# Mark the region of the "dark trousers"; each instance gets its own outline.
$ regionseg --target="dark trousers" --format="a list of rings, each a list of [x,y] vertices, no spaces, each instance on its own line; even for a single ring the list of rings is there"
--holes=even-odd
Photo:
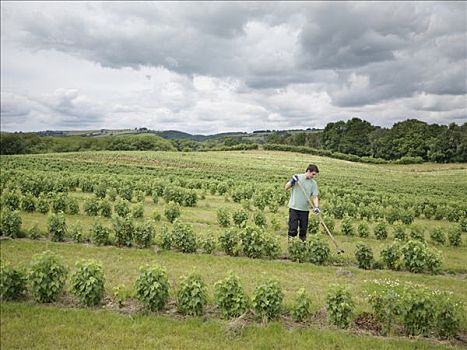
[[[298,227],[300,228],[299,237],[303,242],[306,238],[308,223],[309,211],[301,211],[289,208],[289,222],[288,237],[296,237],[297,233]]]

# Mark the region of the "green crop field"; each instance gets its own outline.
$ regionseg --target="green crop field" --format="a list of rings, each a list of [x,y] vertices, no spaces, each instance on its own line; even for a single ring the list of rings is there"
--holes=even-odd
[[[467,272],[467,164],[372,165],[288,152],[255,150],[222,152],[90,152],[10,156],[2,156],[0,182],[2,210],[0,250],[2,263],[25,274],[26,291],[6,298],[7,273],[2,270],[1,337],[2,348],[123,348],[282,349],[286,348],[389,349],[461,348],[467,346],[467,285],[465,277]],[[303,173],[309,163],[316,163],[321,171],[317,178],[322,216],[344,253],[340,255],[314,215],[310,212],[310,226],[306,245],[287,238],[288,196],[283,187],[293,174]],[[37,302],[30,272],[34,258],[45,251],[54,252],[69,272],[64,287],[52,303]],[[77,270],[75,263],[83,259],[94,259],[102,268],[105,281],[103,294],[96,306],[83,306],[72,289],[71,275]],[[160,311],[149,311],[135,290],[135,282],[141,274],[140,266],[159,265],[166,271],[169,285],[168,298]],[[225,279],[230,271],[237,277],[249,302],[240,317],[224,318],[218,303],[216,282]],[[185,275],[199,274],[206,287],[206,303],[199,316],[187,316],[180,311],[177,297]],[[269,302],[282,292],[279,314],[269,317],[261,316],[253,299],[261,284],[270,280],[276,281],[281,292],[270,296]],[[347,323],[332,318],[330,293],[338,291],[336,284],[345,287],[351,300]],[[310,299],[309,314],[301,321],[295,318],[297,293],[302,287]]]

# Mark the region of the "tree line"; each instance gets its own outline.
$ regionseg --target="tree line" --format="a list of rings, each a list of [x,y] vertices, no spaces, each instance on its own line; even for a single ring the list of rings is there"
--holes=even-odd
[[[391,161],[400,159],[405,157],[420,158],[424,161],[431,161],[440,163],[457,162],[467,162],[467,122],[460,126],[454,123],[447,125],[430,124],[414,119],[410,119],[396,123],[390,128],[381,128],[358,118],[353,118],[349,120],[328,123],[322,132],[310,133],[302,132],[298,133],[276,132],[266,137],[266,143],[294,146],[302,146],[346,154],[355,155],[359,157],[372,157]]]
[[[105,136],[101,137],[63,136],[40,136],[35,133],[1,133],[0,146],[1,154],[18,154],[41,153],[66,152],[74,152],[88,150],[96,151],[105,150],[138,150],[143,151],[148,150],[173,151],[177,150],[170,141],[157,136],[148,134],[132,135]]]
[[[0,154],[16,154],[39,153],[111,150],[172,151],[197,151],[243,149],[254,149],[258,147],[256,143],[266,143],[265,148],[272,149],[271,146],[282,145],[291,151],[294,147],[309,148],[325,155],[338,155],[343,159],[352,158],[369,160],[394,161],[405,159],[443,163],[456,162],[467,162],[467,123],[460,125],[453,123],[446,125],[430,124],[414,119],[410,119],[396,123],[390,128],[381,128],[359,118],[353,118],[349,120],[328,123],[323,131],[274,131],[253,141],[246,137],[240,136],[236,137],[230,136],[213,140],[199,141],[187,139],[165,139],[153,134],[119,135],[96,137],[68,136],[40,136],[36,133],[0,133]]]
[[[150,133],[118,135],[94,137],[72,136],[40,136],[36,133],[0,133],[0,154],[4,155],[15,154],[30,154],[64,152],[95,151],[109,150],[114,151],[203,151],[215,150],[221,151],[236,150],[257,149],[258,145],[246,141],[242,142],[240,138],[235,140],[229,137],[217,140],[207,140],[202,142],[188,139],[166,139]]]

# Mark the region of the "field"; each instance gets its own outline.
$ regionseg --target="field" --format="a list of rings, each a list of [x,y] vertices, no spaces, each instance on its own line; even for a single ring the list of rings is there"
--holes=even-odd
[[[13,156],[2,156],[1,171],[2,207],[12,206],[22,221],[20,232],[0,241],[1,259],[16,268],[27,270],[33,256],[47,250],[57,253],[69,271],[75,270],[75,262],[81,259],[94,259],[102,264],[105,277],[105,297],[98,306],[82,307],[69,292],[70,281],[58,300],[50,304],[33,302],[29,292],[18,300],[1,303],[1,349],[20,348],[223,348],[230,349],[337,348],[353,349],[370,348],[460,348],[466,346],[467,320],[464,307],[458,306],[460,317],[457,335],[446,338],[437,336],[435,328],[408,338],[402,324],[397,325],[384,337],[378,322],[371,316],[374,311],[367,295],[387,280],[421,290],[447,292],[458,303],[467,303],[467,246],[465,234],[467,164],[371,165],[292,153],[257,150],[251,151],[186,153],[180,152],[91,152]],[[337,255],[333,245],[316,220],[311,219],[309,237],[318,246],[328,245],[330,254],[322,261],[305,258],[305,262],[294,261],[287,238],[288,198],[283,187],[292,174],[302,173],[310,162],[320,167],[318,180],[322,213],[345,254]],[[225,278],[230,270],[238,277],[247,295],[252,297],[258,284],[271,278],[277,281],[284,295],[282,313],[268,322],[256,318],[253,311],[240,320],[224,320],[215,306],[215,283]],[[166,269],[170,285],[169,303],[158,313],[145,310],[133,295],[133,287],[141,266],[156,263]],[[198,272],[207,286],[207,307],[201,317],[183,316],[175,307],[176,292],[183,275]],[[351,324],[342,330],[326,318],[326,296],[333,283],[346,286],[355,304]],[[142,248],[115,233],[116,205],[127,205],[132,228],[149,223],[154,236],[148,247]],[[402,246],[415,241],[429,258],[421,268],[404,263],[391,270],[381,253],[396,240]],[[218,239],[235,226],[233,214],[241,211],[247,214],[247,221],[238,225],[243,244],[237,254],[228,255]],[[294,321],[291,316],[297,291],[303,287],[311,299],[311,316],[303,322]],[[63,237],[51,235],[49,225],[54,209],[58,212],[63,206],[67,230]],[[355,252],[361,242],[372,251],[373,257],[367,269],[360,268]],[[259,252],[245,246],[248,232],[267,236]],[[107,245],[96,241],[96,224],[109,229]],[[169,222],[168,208],[180,210],[179,225]],[[45,213],[40,213],[37,208],[41,199],[52,207]],[[110,213],[103,215],[101,208],[104,202],[110,204]],[[164,239],[172,233],[172,247],[164,247]],[[222,226],[219,218],[223,212],[228,218],[228,225]],[[191,236],[196,237],[195,248],[185,246]],[[359,226],[366,226],[368,236],[360,231]],[[177,241],[178,230],[185,235]],[[119,306],[117,298],[126,295]],[[75,210],[70,210],[69,203],[75,203]],[[34,209],[24,203],[33,202]]]

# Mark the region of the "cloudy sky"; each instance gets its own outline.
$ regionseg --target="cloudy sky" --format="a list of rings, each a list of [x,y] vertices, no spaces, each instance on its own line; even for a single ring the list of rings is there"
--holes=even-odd
[[[395,121],[416,118],[431,123],[467,122],[467,2],[274,2],[15,2],[1,1],[1,129],[8,131],[33,131],[49,129],[79,129],[148,127],[157,130],[177,129],[185,132],[210,134],[218,132],[323,127],[329,122],[359,117],[377,125],[391,127]]]

